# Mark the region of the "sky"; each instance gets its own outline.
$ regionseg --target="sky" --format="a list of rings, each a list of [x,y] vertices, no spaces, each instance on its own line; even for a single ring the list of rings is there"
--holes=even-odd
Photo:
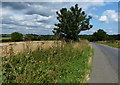
[[[68,9],[76,4],[78,4],[80,8],[82,8],[85,12],[87,14],[91,16],[92,16],[91,23],[93,26],[94,27],[89,30],[85,31],[81,31],[80,34],[88,34],[86,35],[92,34],[98,30],[98,29],[102,29],[106,31],[108,35],[109,34],[118,34],[118,2],[106,2],[103,1],[99,2],[2,2],[0,5],[0,10],[2,10],[2,16],[0,16],[0,19],[2,20],[2,24],[1,22],[0,26],[2,29],[2,34],[9,34],[13,32],[19,32],[24,34],[33,33],[31,34],[46,35],[51,35],[53,34],[52,31],[55,26],[53,25],[58,23],[58,20],[56,19],[57,15],[56,16],[56,11],[58,11],[62,8],[64,8],[64,7]]]

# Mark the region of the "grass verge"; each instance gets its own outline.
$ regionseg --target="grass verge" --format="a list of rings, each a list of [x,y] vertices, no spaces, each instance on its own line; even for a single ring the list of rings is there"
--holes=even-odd
[[[86,83],[87,81],[86,76],[90,75],[91,67],[90,59],[93,54],[93,50],[90,45],[86,42],[72,43],[67,44],[62,42],[61,45],[59,43],[52,47],[48,49],[46,49],[38,48],[37,50],[33,51],[29,51],[15,55],[16,56],[4,57],[2,59],[2,69],[3,83]]]
[[[97,43],[106,45],[116,48],[120,48],[120,41],[98,41]]]

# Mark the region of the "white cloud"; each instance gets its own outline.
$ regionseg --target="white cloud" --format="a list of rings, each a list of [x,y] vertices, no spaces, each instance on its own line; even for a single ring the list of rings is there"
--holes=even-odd
[[[56,14],[55,12],[60,10],[63,7],[67,7],[69,9],[70,7],[75,5],[76,4],[75,0],[72,1],[74,2],[70,3],[70,2],[65,3],[61,3],[51,2],[51,0],[49,4],[48,2],[46,3],[39,3],[41,2],[34,3],[34,2],[32,3],[28,2],[30,3],[25,3],[24,2],[25,6],[20,5],[20,6],[16,5],[21,3],[12,3],[15,4],[12,8],[9,2],[9,7],[8,5],[6,6],[1,7],[3,8],[3,19],[4,17],[3,23],[7,24],[7,27],[5,27],[5,24],[4,27],[9,29],[10,30],[12,30],[12,28],[17,30],[21,30],[21,31],[25,32],[25,30],[29,30],[30,28],[31,34],[34,29],[34,31],[39,33],[39,29],[41,34],[42,32],[46,34],[48,33],[48,31],[44,31],[44,32],[40,30],[49,30],[50,33],[52,33],[51,29],[54,28],[54,24],[57,23]],[[94,9],[92,10],[96,10],[95,7],[100,6],[104,6],[106,3],[105,4],[103,0],[91,0],[93,1],[85,0],[78,0],[78,2],[77,2],[80,8],[81,6],[85,12],[89,12],[89,9],[92,8]],[[90,30],[85,32],[86,34],[88,33],[92,33],[96,31],[97,30]],[[91,13],[90,15],[95,18],[99,18],[99,16]],[[64,0],[61,0],[59,1],[64,2]],[[103,16],[107,16],[107,13],[106,15],[104,14]],[[108,18],[105,20],[104,20],[105,22]],[[78,3],[81,2],[83,3]],[[115,17],[114,15],[113,17]]]
[[[8,8],[0,8],[2,10],[1,14],[2,12],[2,15],[13,15],[14,13],[9,9],[11,8],[6,7]]]
[[[110,33],[114,31],[110,30],[107,32],[111,32]]]
[[[13,14],[15,15],[9,17],[11,18],[9,19],[17,21],[22,21],[31,20],[32,22],[32,20],[36,21],[43,20],[47,20],[51,18],[51,16],[48,16],[48,17],[36,14],[30,15],[17,15]]]
[[[38,22],[40,23],[36,22],[28,21],[24,21],[19,24],[23,25],[27,25],[26,26],[32,25],[30,26],[38,26],[42,24],[43,23]]]
[[[108,22],[107,16],[102,16],[98,19],[102,22]]]
[[[107,10],[103,13],[107,16],[109,16],[107,17],[114,21],[118,21],[118,14],[114,11],[116,10]]]
[[[94,0],[91,2],[87,1],[89,0],[84,0],[84,2],[78,3],[81,8],[82,6],[83,10],[87,11],[85,10],[89,10],[90,7],[99,6],[104,6],[105,4],[106,3],[102,0]]]
[[[34,14],[33,17],[35,17],[37,21],[42,20],[47,20],[51,18],[53,16],[47,16],[49,17],[38,15],[39,14]]]
[[[34,28],[28,27],[24,28],[27,29],[32,29]]]
[[[94,29],[91,29],[88,31],[92,32],[96,32],[98,30]]]
[[[94,8],[91,9],[95,11],[96,11],[98,10],[94,7]]]
[[[110,30],[113,28],[108,28]]]
[[[24,30],[24,28],[26,27],[17,25],[11,24],[2,24],[2,26],[3,30],[2,28],[3,31],[7,29],[12,30]]]
[[[108,23],[113,22],[117,22],[118,20],[118,14],[119,13],[115,12],[115,10],[107,10],[103,12],[103,14],[99,19],[100,21]]]
[[[45,28],[52,28],[54,26],[52,25],[42,24],[41,26]]]
[[[92,34],[97,31],[97,29],[93,29],[92,27],[92,29],[84,31],[81,31],[80,35],[81,34],[89,34],[87,35]]]

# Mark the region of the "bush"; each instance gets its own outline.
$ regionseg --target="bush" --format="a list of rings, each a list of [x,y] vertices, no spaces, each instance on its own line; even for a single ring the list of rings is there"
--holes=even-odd
[[[38,40],[39,38],[39,36],[35,34],[26,34],[24,38],[24,40]]]
[[[18,32],[13,32],[11,35],[11,40],[14,41],[22,41],[23,39],[23,34],[22,34]]]
[[[2,39],[0,42],[11,42],[11,39]]]

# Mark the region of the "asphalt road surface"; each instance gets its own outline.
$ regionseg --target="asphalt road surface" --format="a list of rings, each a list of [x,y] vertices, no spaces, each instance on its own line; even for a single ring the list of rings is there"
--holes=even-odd
[[[90,78],[89,83],[118,83],[118,48],[114,48],[104,45],[95,43],[91,43],[94,49],[94,54],[93,58],[92,71]],[[120,54],[120,49],[119,52]]]

